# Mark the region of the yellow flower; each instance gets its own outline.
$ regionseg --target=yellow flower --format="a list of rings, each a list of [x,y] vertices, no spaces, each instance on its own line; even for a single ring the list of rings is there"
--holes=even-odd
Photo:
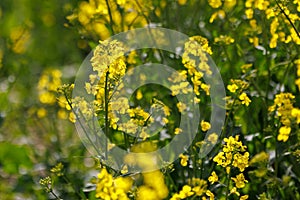
[[[68,118],[68,114],[65,110],[61,109],[59,109],[57,113],[57,117],[60,119],[67,119]]]
[[[244,155],[243,155],[239,153],[234,154],[233,159],[234,159],[232,165],[235,167],[239,168],[239,169],[242,173],[245,169],[245,168],[249,166],[249,152],[245,152]]]
[[[213,8],[218,8],[222,5],[222,1],[220,0],[208,0],[209,5]]]
[[[228,45],[232,43],[234,43],[235,40],[231,37],[226,35],[220,35],[220,36],[215,38],[214,41],[215,43],[219,43]]]
[[[152,188],[148,186],[143,185],[139,187],[138,186],[137,195],[137,200],[156,200],[158,199],[156,191]]]
[[[136,99],[139,100],[141,100],[143,97],[143,95],[141,91],[139,90],[138,90],[136,95]]]
[[[276,117],[280,118],[280,122],[285,126],[290,126],[291,122],[291,113],[293,109],[293,99],[296,97],[290,93],[280,93],[275,96],[274,103],[270,108],[269,106],[269,112],[277,111],[276,113]]]
[[[180,162],[182,166],[187,166],[189,157],[190,156],[181,154],[180,153],[179,158],[182,160]]]
[[[228,85],[227,88],[230,92],[235,93],[238,88],[239,87],[235,84],[231,84],[233,85]]]
[[[209,95],[210,93],[209,89],[210,91],[210,86],[206,84],[202,83],[201,85],[201,89],[203,89],[205,91],[206,95]]]
[[[238,175],[234,178],[235,177],[231,178],[233,181],[234,181],[237,188],[243,188],[245,187],[245,183],[249,182],[247,180],[246,181],[244,176],[243,173],[241,173]]]
[[[178,111],[182,113],[183,112],[187,109],[187,107],[184,103],[180,102],[178,102],[177,105]]]
[[[223,163],[224,158],[225,160],[224,152],[219,152],[213,159],[213,161],[217,163],[218,165],[222,165]]]
[[[207,140],[213,144],[215,144],[216,143],[218,139],[218,135],[216,133],[212,133],[208,135]]]
[[[42,118],[46,116],[47,114],[47,110],[44,108],[40,108],[37,110],[37,114],[38,118]]]
[[[240,197],[240,200],[247,200],[248,199],[248,195],[244,195]]]
[[[239,141],[239,137],[238,135],[235,137],[230,136],[229,138],[224,138],[224,140],[225,144],[223,145],[222,152],[219,152],[212,160],[222,167],[226,168],[226,172],[229,173],[230,171],[231,165],[230,167],[231,163],[233,167],[237,167],[242,172],[249,164],[249,152],[246,152],[246,148],[247,147],[243,145],[241,141]],[[244,154],[241,153],[245,152]]]
[[[77,122],[76,121],[76,115],[72,112],[70,112],[69,115],[69,121],[71,121],[73,123]]]
[[[234,187],[230,190],[230,194],[237,194],[235,195],[240,196],[240,193],[238,192],[236,187]]]
[[[280,141],[286,142],[288,140],[290,132],[291,132],[291,127],[286,126],[282,126],[281,128],[280,126],[279,132],[279,136],[278,134],[277,140]]]
[[[291,112],[291,116],[295,118],[296,118],[296,123],[299,124],[300,122],[300,109],[296,108],[293,108]]]
[[[10,36],[11,41],[12,43],[11,48],[13,52],[17,54],[21,54],[25,52],[27,48],[28,45],[27,45],[30,39],[31,35],[29,30],[28,29],[21,26],[19,27],[17,27],[13,28],[9,36]]]
[[[214,170],[211,175],[208,179],[208,181],[212,183],[212,184],[218,181],[218,177],[216,173],[215,172]]]
[[[226,15],[226,14],[224,10],[220,10],[218,11],[213,13],[210,18],[209,21],[209,23],[213,23],[217,17],[221,19],[224,19]]]
[[[263,151],[257,154],[250,160],[250,164],[252,164],[260,162],[267,162],[269,159],[269,154]]]
[[[175,128],[174,134],[177,135],[181,133],[182,131],[183,130],[179,128]]]
[[[259,38],[257,37],[250,37],[249,40],[250,43],[253,43],[254,47],[257,47],[259,44]]]
[[[214,194],[209,190],[207,190],[206,193],[206,195],[210,197],[209,200],[214,200]]]
[[[121,177],[113,178],[112,174],[108,173],[108,172],[105,168],[101,170],[101,171],[97,176],[96,189],[96,193],[95,197],[97,198],[106,199],[115,199],[130,200],[127,196],[127,192],[131,189],[133,182],[132,178],[130,177]]]
[[[251,101],[248,97],[247,94],[243,92],[239,97],[239,98],[242,102],[242,104],[245,104],[246,106],[250,106],[249,105]]]
[[[203,120],[202,120],[200,124],[201,126],[201,130],[204,132],[208,131],[211,127],[210,123]]]
[[[247,64],[245,64],[241,66],[242,72],[245,73],[247,73],[245,72],[253,66],[253,64],[251,63]]]
[[[253,17],[253,12],[254,14],[253,9],[249,8],[251,9],[246,9],[245,12],[247,19],[252,19]]]
[[[178,4],[181,5],[187,4],[186,3],[186,1],[188,0],[178,0]]]
[[[179,193],[179,197],[182,199],[186,198],[193,195],[194,193],[192,190],[191,186],[187,185],[184,185],[182,189]]]
[[[129,177],[116,177],[118,178],[114,179],[114,183],[115,187],[122,190],[126,193],[127,192],[131,189],[133,183],[133,179]]]

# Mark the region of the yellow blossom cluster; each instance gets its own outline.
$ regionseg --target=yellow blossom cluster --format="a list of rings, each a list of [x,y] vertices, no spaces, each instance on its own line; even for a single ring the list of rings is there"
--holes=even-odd
[[[93,56],[91,59],[92,68],[98,74],[90,74],[89,81],[85,83],[86,92],[95,96],[95,101],[89,103],[93,106],[88,106],[87,104],[78,102],[77,105],[81,106],[84,110],[80,109],[81,112],[90,116],[91,113],[84,113],[88,110],[82,107],[83,104],[93,109],[101,114],[101,111],[108,112],[109,124],[111,128],[127,133],[137,135],[139,132],[139,136],[144,140],[149,137],[149,133],[146,132],[144,126],[147,126],[154,122],[153,116],[151,116],[151,113],[146,111],[140,107],[130,108],[128,99],[119,94],[121,90],[124,86],[122,82],[122,78],[125,74],[127,68],[125,61],[124,53],[126,48],[121,42],[114,40],[112,41],[106,40],[104,41],[100,41],[98,46],[95,48]],[[162,120],[166,123],[168,122],[167,117],[170,113],[170,109],[159,100],[155,100],[150,109],[155,111],[162,110],[165,115]],[[138,98],[142,98],[141,93],[140,93]],[[82,99],[83,103],[84,99]]]
[[[168,196],[169,192],[168,188],[165,182],[163,173],[159,170],[157,170],[157,162],[158,156],[154,153],[149,153],[158,149],[157,144],[153,141],[144,141],[146,142],[137,143],[131,147],[131,152],[136,153],[134,154],[129,153],[125,156],[124,161],[126,165],[133,166],[137,166],[143,170],[142,175],[142,184],[137,187],[136,192],[136,200],[160,200],[164,199]]]
[[[57,102],[58,104],[62,109],[59,110],[58,113],[59,118],[66,119],[68,118],[72,123],[75,123],[76,119],[76,117],[72,109],[72,103],[71,94],[74,87],[74,84],[65,84],[57,88],[57,92],[62,95],[60,95],[57,99]],[[69,115],[68,113],[69,111]]]
[[[12,28],[12,29],[10,33],[11,46],[10,47],[13,52],[17,54],[21,54],[24,53],[27,48],[29,40],[30,41],[31,36],[30,31],[29,29],[24,27],[23,27],[20,26]]]
[[[104,168],[103,168],[97,177],[96,188],[96,198],[104,199],[117,200],[129,200],[128,195],[127,197],[127,192],[129,192],[131,188],[133,183],[133,179],[130,177],[119,177],[115,178]]]
[[[130,148],[130,152],[133,152],[128,154],[124,157],[124,163],[129,166],[133,167],[137,167],[143,170],[144,171],[155,171],[157,168],[157,164],[159,157],[158,159],[157,155],[153,152],[156,151],[158,147],[157,145],[157,141],[142,141],[140,142],[135,144]]]
[[[137,189],[137,200],[160,200],[165,199],[168,195],[169,193],[167,185],[166,185],[164,180],[164,176],[160,170],[155,170],[155,171],[143,173],[142,175],[143,177],[143,185],[139,186]]]
[[[60,162],[54,166],[50,171],[55,174],[55,175],[59,177],[64,175],[63,171],[64,165]]]
[[[193,178],[188,180],[188,184],[183,186],[181,190],[177,193],[173,194],[173,196],[169,199],[172,200],[178,200],[185,199],[190,197],[195,198],[199,197],[198,198],[202,197],[202,199],[207,199],[208,196],[210,200],[212,200],[214,199],[214,195],[211,191],[207,189],[207,181],[202,179],[197,178]]]
[[[52,105],[56,103],[56,92],[58,87],[62,84],[61,79],[62,74],[60,70],[56,69],[51,69],[44,71],[40,77],[38,84],[39,99],[41,103],[46,104]]]
[[[234,137],[230,136],[229,138],[224,138],[225,143],[221,152],[220,152],[214,157],[213,161],[217,163],[219,165],[225,168],[226,168],[227,173],[229,173],[231,167],[235,167],[239,169],[241,173],[242,172],[248,167],[249,157],[249,152],[246,151],[246,146],[243,145],[241,141],[239,141],[239,137],[238,135]]]
[[[232,179],[236,187],[231,188],[231,194],[235,194],[238,196],[240,196],[240,194],[237,190],[237,188],[245,188],[245,183],[249,182],[244,178],[244,176],[242,172],[249,166],[249,152],[246,151],[246,146],[243,145],[241,141],[239,141],[239,136],[235,136],[235,137],[230,136],[229,138],[224,138],[225,145],[224,143],[222,150],[222,151],[217,154],[213,159],[214,162],[226,169],[226,173],[231,176],[232,167],[238,168],[237,169],[241,172],[235,177],[231,177],[231,181]],[[211,175],[208,180],[212,183],[218,181],[218,177],[214,171]],[[241,197],[242,198],[246,199],[249,197],[246,195]]]
[[[62,83],[61,76],[62,78],[62,73],[60,70],[56,69],[48,69],[44,71],[43,71],[39,79],[37,88],[40,102],[41,103],[46,106],[52,106],[58,103],[59,107],[58,111],[57,112],[57,117],[60,119],[67,119],[68,117],[68,112],[64,109],[67,108],[67,103],[65,97],[61,95],[57,97],[57,92],[59,87],[61,87]],[[39,118],[43,118],[43,117],[47,116],[48,112],[46,108],[45,107],[41,107],[37,109],[36,113]]]
[[[213,184],[213,183],[217,182],[219,178],[218,177],[215,171],[214,171],[210,174],[212,175],[208,177],[208,181]]]
[[[243,80],[235,79],[231,79],[231,84],[227,85],[227,88],[231,93],[239,95],[238,96],[238,98],[240,103],[245,105],[248,106],[251,102],[250,98],[248,96],[244,91],[245,90],[249,87],[249,83]],[[227,104],[230,105],[234,102],[236,103],[237,102],[230,98],[232,97],[227,97]]]
[[[244,188],[247,182],[248,182],[245,178],[243,173],[242,173],[249,165],[249,158],[250,154],[246,150],[247,146],[243,145],[241,141],[239,141],[239,137],[238,135],[234,137],[230,136],[229,138],[224,138],[225,145],[224,143],[222,150],[222,151],[217,154],[213,159],[214,162],[226,169],[226,173],[228,174],[227,179],[231,178],[229,179],[227,183],[227,190],[230,190],[230,194],[234,194],[240,197],[240,199],[247,199],[248,195],[241,196],[239,192],[236,190],[239,189]],[[211,175],[208,179],[212,184],[218,181],[219,179],[214,170]],[[240,173],[234,177],[230,177],[232,176],[232,169],[233,167],[238,169]],[[234,184],[234,187],[231,187],[229,183],[230,180],[232,180]]]
[[[220,35],[219,37],[215,37],[214,40],[214,42],[218,44],[219,42],[219,44],[223,44],[228,45],[234,43],[235,39],[230,36],[226,35]]]
[[[180,154],[179,156],[180,160],[180,164],[184,167],[187,166],[189,157],[188,155]]]
[[[212,73],[208,64],[208,59],[207,54],[212,54],[211,48],[210,47],[206,38],[199,36],[194,36],[189,38],[189,40],[185,43],[184,48],[184,52],[182,56],[182,62],[187,71],[187,74],[191,77],[191,81],[193,84],[193,90],[196,95],[200,95],[200,89],[201,89],[207,94],[205,95],[209,95],[209,92],[210,86],[202,82],[201,78],[202,79],[205,73],[209,75],[213,74]]]
[[[67,17],[67,18],[71,24],[79,23],[81,27],[80,32],[84,35],[90,36],[96,39],[106,39],[112,34],[117,33],[135,28],[144,27],[147,23],[147,17],[151,8],[151,2],[147,1],[142,1],[119,0],[115,1],[97,0],[91,0],[87,1],[82,1],[80,2],[77,10],[73,13]]]
[[[268,0],[246,0],[245,3],[245,14],[249,22],[251,29],[249,29],[249,33],[246,33],[246,35],[250,35],[249,40],[254,46],[258,46],[260,43],[260,36],[262,33],[262,26],[258,24],[258,19],[254,17],[256,10],[265,14],[265,16],[269,24],[269,32],[270,36],[269,47],[272,48],[276,48],[278,41],[286,43],[294,42],[295,44],[300,45],[300,41],[299,34],[295,29],[295,25],[300,21],[299,10],[299,1],[292,1],[295,6],[297,6],[297,10],[291,10],[283,3],[276,2],[272,2]]]
[[[286,142],[288,139],[291,132],[292,123],[294,120],[296,124],[300,124],[300,109],[293,106],[293,102],[295,98],[295,96],[290,93],[280,93],[275,96],[274,103],[273,105],[269,107],[269,113],[270,111],[272,113],[276,111],[276,117],[280,119],[280,120],[281,125],[279,129],[279,133],[276,140]]]
[[[226,12],[230,11],[231,10],[235,7],[237,1],[235,0],[208,0],[209,5],[214,9],[218,9],[218,10],[214,12],[211,16],[209,20],[210,23],[213,23],[217,17],[221,19],[224,19],[226,16]]]

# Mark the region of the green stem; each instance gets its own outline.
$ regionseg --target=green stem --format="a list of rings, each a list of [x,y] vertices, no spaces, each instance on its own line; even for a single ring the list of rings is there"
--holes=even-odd
[[[230,180],[232,168],[233,159],[234,157],[234,152],[231,159],[230,166],[229,165],[230,169],[230,170],[228,174],[227,173],[227,178],[226,182],[227,180],[226,185],[226,198],[224,199],[228,200],[229,194],[229,190]]]
[[[109,128],[108,111],[108,97],[109,93],[108,88],[108,81],[109,71],[106,72],[105,81],[105,92],[104,96],[105,95],[104,99],[105,107],[105,135],[108,136]],[[108,142],[106,138],[105,143],[105,159],[107,159],[107,154]]]
[[[178,188],[176,184],[170,174],[169,171],[166,173],[168,177],[171,182],[171,187],[172,185],[175,189],[175,191],[178,191]]]
[[[95,145],[94,143],[89,136],[89,135],[82,123],[81,120],[78,120],[80,126],[84,132],[90,143],[100,156],[101,154],[98,149]],[[67,94],[64,91],[64,95],[66,100],[72,111],[76,116],[76,120],[79,119],[79,118],[72,105],[72,104],[68,98]],[[80,109],[79,111],[81,115],[81,116],[85,117],[84,116],[81,112]],[[85,121],[87,121],[86,119]]]
[[[59,197],[59,196],[56,195],[51,188],[50,188],[49,192],[56,198],[54,199],[61,200]]]
[[[275,0],[276,3],[280,10],[284,15],[287,19],[291,25],[292,27],[295,31],[298,37],[300,38],[300,34],[294,24],[289,17],[285,12],[278,2],[279,1]]]
[[[113,35],[115,34],[113,28],[114,23],[113,20],[112,14],[108,0],[105,0],[109,15],[110,21],[110,25],[111,31]]]
[[[224,199],[228,200],[229,194],[229,189],[230,179],[231,169],[230,167],[230,171],[227,176],[227,178],[226,182],[227,180],[226,185],[226,198]]]

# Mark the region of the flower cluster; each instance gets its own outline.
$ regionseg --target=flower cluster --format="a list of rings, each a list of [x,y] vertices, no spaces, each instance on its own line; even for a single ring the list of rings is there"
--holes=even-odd
[[[142,27],[146,25],[147,21],[145,17],[149,14],[146,12],[151,6],[147,1],[140,2],[121,0],[116,1],[94,0],[80,2],[78,9],[73,13],[67,17],[67,18],[71,24],[80,24],[80,32],[84,35],[92,37],[103,40],[108,38],[111,34],[128,30],[132,28]]]
[[[11,46],[10,47],[13,52],[17,54],[23,54],[27,48],[30,38],[31,38],[31,34],[29,29],[24,27],[19,26],[12,29],[10,35]]]
[[[133,182],[133,180],[129,177],[121,177],[113,178],[113,176],[107,172],[108,171],[104,168],[103,168],[97,177],[96,188],[96,198],[106,199],[119,200],[129,200],[127,193],[131,189]]]
[[[232,36],[224,35],[220,35],[219,37],[215,37],[214,42],[217,43],[228,45],[234,43],[234,38],[230,37]]]
[[[255,45],[253,46],[258,46],[261,42],[261,36],[265,28],[257,24],[262,22],[258,22],[255,16],[256,12],[264,13],[267,20],[270,24],[269,29],[270,38],[269,43],[269,48],[276,48],[278,41],[285,43],[293,42],[297,45],[300,45],[300,39],[299,34],[295,28],[295,24],[297,24],[300,19],[298,13],[300,12],[296,10],[292,11],[288,9],[287,5],[278,2],[278,1],[274,4],[267,0],[246,0],[245,3],[245,14],[248,20],[249,20],[249,24],[251,28],[248,33],[245,33],[249,36],[249,41]],[[298,10],[299,8],[299,1],[293,1],[293,4],[298,5]],[[289,27],[287,32],[285,27]]]
[[[190,197],[194,198],[198,198],[202,197],[202,199],[208,199],[205,197],[209,197],[210,200],[212,200],[214,199],[214,195],[211,191],[207,189],[208,185],[206,180],[201,179],[197,178],[193,178],[188,180],[188,184],[183,186],[181,190],[177,193],[173,194],[173,195],[170,200],[178,200],[185,199]]]
[[[155,171],[143,173],[142,175],[143,177],[143,185],[139,186],[137,189],[137,200],[143,200],[147,199],[152,200],[160,200],[164,199],[168,196],[169,192],[167,185],[165,183],[164,178],[165,178],[162,172],[158,170],[155,170]]]
[[[225,138],[224,140],[225,144],[223,146],[222,151],[217,154],[213,159],[213,161],[217,163],[217,165],[218,165],[226,169],[227,177],[227,189],[231,191],[231,194],[235,194],[240,197],[240,193],[236,189],[244,188],[246,183],[248,182],[245,178],[243,173],[245,169],[249,166],[249,158],[250,154],[246,150],[246,146],[243,145],[241,141],[239,141],[239,137],[238,135],[234,137],[230,136],[229,138]],[[209,178],[210,182],[212,183],[218,181],[218,177],[214,171]],[[232,177],[233,169],[238,169],[239,173],[236,177]],[[230,186],[230,181],[229,179],[230,177],[234,184],[234,187]],[[244,199],[246,199],[246,196],[243,196]]]
[[[227,89],[233,94],[234,98],[231,98],[231,96],[227,97],[227,104],[230,108],[235,104],[237,103],[236,99],[240,100],[238,102],[244,105],[249,106],[249,105],[251,102],[250,98],[248,96],[244,91],[249,87],[249,83],[243,80],[237,79],[231,79],[231,84],[227,85]]]
[[[237,1],[235,0],[223,0],[225,1],[217,0],[208,0],[209,5],[214,9],[218,9],[218,10],[214,12],[211,16],[209,20],[210,23],[213,23],[217,18],[224,19],[226,16],[226,12],[229,11],[235,7]]]
[[[58,90],[59,92],[62,84],[62,73],[60,70],[56,69],[48,69],[44,71],[43,72],[39,79],[37,88],[39,97],[39,101],[43,105],[37,109],[36,113],[39,118],[43,118],[48,115],[47,106],[51,106],[58,105],[57,116],[60,119],[67,119],[68,117],[68,111],[65,109],[70,110],[66,99],[64,95],[60,92],[60,95],[56,95]]]
[[[279,129],[279,133],[276,140],[286,142],[289,138],[292,129],[291,128],[293,123],[291,122],[295,121],[296,124],[300,124],[300,109],[296,108],[293,106],[293,102],[295,98],[295,96],[290,93],[280,93],[275,96],[274,103],[273,105],[269,107],[269,112],[273,113],[274,112],[276,111],[276,118],[279,118],[280,120],[281,125]]]
[[[207,54],[212,54],[212,52],[207,39],[201,36],[194,36],[189,38],[189,39],[185,44],[184,48],[184,52],[182,56],[182,62],[187,71],[187,74],[191,77],[191,81],[193,84],[193,90],[196,95],[200,95],[200,89],[202,89],[209,96],[209,92],[210,86],[202,82],[201,78],[202,79],[205,73],[209,75],[213,74],[212,73],[208,64],[208,59]]]

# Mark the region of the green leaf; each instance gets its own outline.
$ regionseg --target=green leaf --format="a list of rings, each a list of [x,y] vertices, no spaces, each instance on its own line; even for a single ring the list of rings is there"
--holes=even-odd
[[[21,166],[22,167],[28,169],[32,167],[32,163],[28,155],[29,154],[29,150],[26,146],[22,146],[13,144],[7,142],[4,142],[0,143],[0,165],[6,173],[13,174],[18,173]]]

